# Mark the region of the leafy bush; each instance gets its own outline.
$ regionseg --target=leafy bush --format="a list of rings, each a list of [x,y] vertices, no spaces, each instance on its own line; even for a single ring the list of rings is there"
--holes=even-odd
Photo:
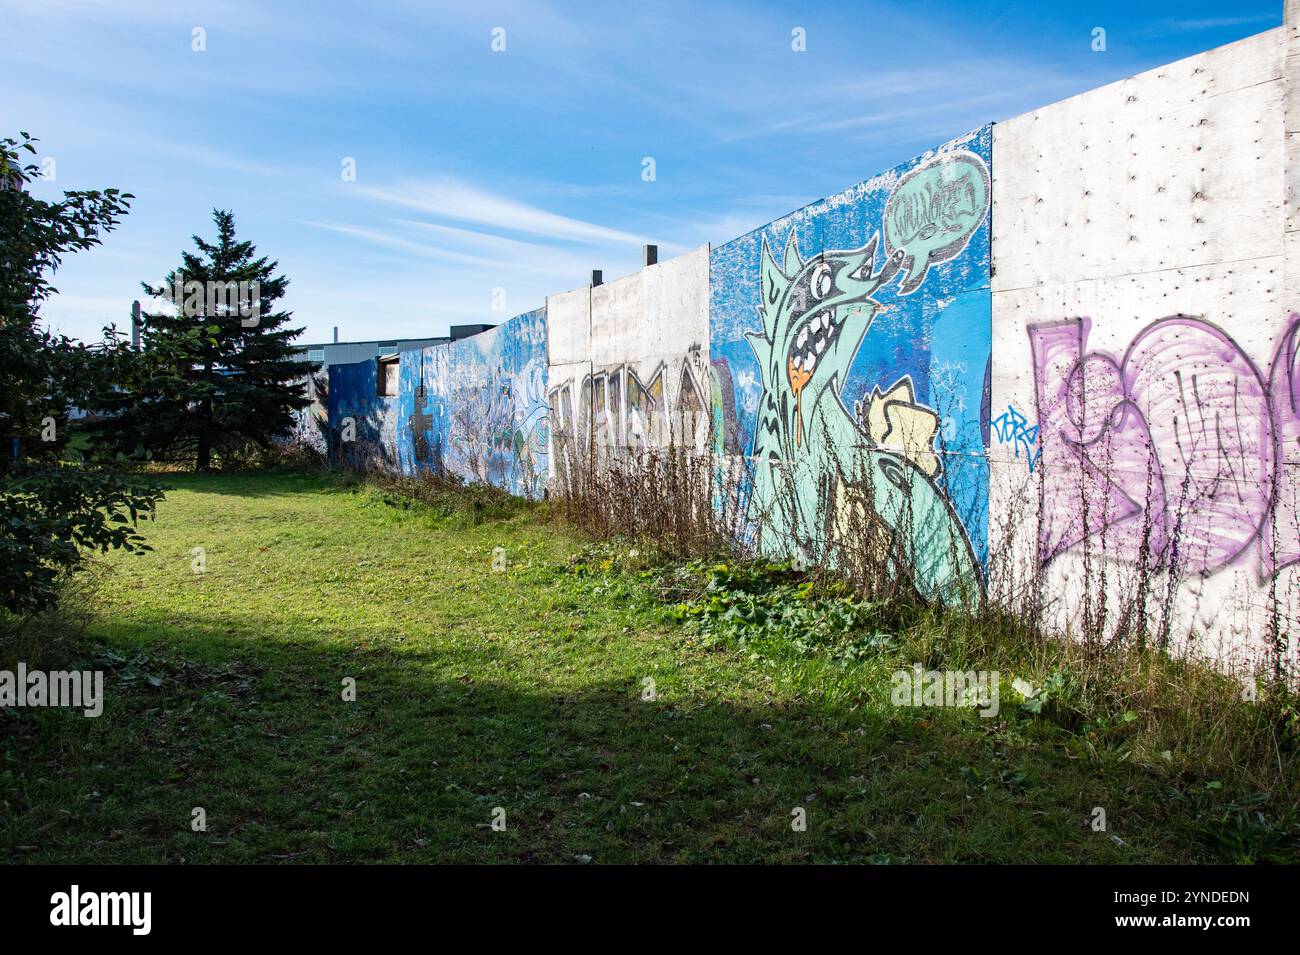
[[[135,529],[139,516],[151,511],[161,491],[104,468],[73,466],[61,462],[70,434],[68,408],[112,387],[135,357],[112,327],[105,329],[105,341],[94,348],[51,333],[40,325],[39,308],[55,291],[49,281],[66,253],[94,248],[127,210],[131,196],[114,190],[68,192],[56,203],[33,197],[25,187],[39,173],[35,164],[22,165],[21,152],[35,154],[34,140],[24,133],[21,139],[0,139],[0,369],[0,531],[0,607],[18,614],[46,609],[55,602],[59,577],[79,565],[86,550],[141,550],[145,545]]]
[[[846,664],[881,652],[893,646],[895,638],[884,629],[883,605],[855,597],[844,581],[822,582],[808,578],[785,563],[755,562],[704,564],[697,562],[684,566],[685,575],[704,579],[702,591],[695,597],[676,603],[672,612],[677,619],[688,623],[709,640],[734,644],[758,654],[791,651],[799,655],[825,653]]]
[[[112,472],[65,465],[35,472],[0,483],[0,607],[17,614],[46,610],[56,602],[60,576],[75,569],[89,552],[119,548],[130,552],[150,549],[136,528],[140,516],[151,512],[162,495],[161,489]]]

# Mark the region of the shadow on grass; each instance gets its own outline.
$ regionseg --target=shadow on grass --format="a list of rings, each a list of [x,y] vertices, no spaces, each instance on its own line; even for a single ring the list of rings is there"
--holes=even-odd
[[[0,710],[0,851],[7,859],[46,863],[244,862],[767,862],[1176,862],[1202,859],[1194,819],[1164,813],[1157,783],[1130,766],[1102,779],[1079,766],[1014,750],[969,714],[926,717],[767,699],[743,702],[693,689],[673,674],[658,674],[657,699],[645,700],[641,673],[598,678],[540,673],[496,647],[453,645],[444,652],[386,644],[372,633],[288,639],[267,620],[264,639],[236,637],[200,619],[162,631],[146,643],[116,639],[75,664],[107,670],[105,714],[92,720],[65,710]],[[1089,828],[1091,808],[1104,804],[1119,841]],[[342,700],[344,679],[356,679],[356,702]],[[207,831],[192,830],[201,810]],[[805,812],[806,832],[791,826]]]
[[[346,490],[344,479],[336,473],[325,471],[307,471],[296,469],[270,469],[259,471],[242,471],[198,473],[171,471],[139,472],[142,478],[159,484],[167,491],[182,490],[202,495],[228,496],[257,499],[298,495],[305,491],[323,491]]]

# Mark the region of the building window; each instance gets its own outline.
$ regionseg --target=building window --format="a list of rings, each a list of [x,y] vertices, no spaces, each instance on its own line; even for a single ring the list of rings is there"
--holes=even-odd
[[[324,348],[318,349],[309,349],[307,352],[307,360],[316,363],[323,363],[324,359]]]
[[[396,396],[398,392],[399,368],[399,356],[380,357],[377,361],[377,397],[389,397]]]

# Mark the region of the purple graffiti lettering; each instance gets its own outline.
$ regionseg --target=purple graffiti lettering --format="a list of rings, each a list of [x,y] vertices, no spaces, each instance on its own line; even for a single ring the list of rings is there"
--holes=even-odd
[[[1296,415],[1295,316],[1274,362],[1271,384],[1230,336],[1207,320],[1175,315],[1151,324],[1133,339],[1122,359],[1086,349],[1091,324],[1086,318],[1030,326],[1043,471],[1039,552],[1044,563],[1089,537],[1108,530],[1107,544],[1124,556],[1135,557],[1144,540],[1153,558],[1169,560],[1204,575],[1235,562],[1262,536],[1268,514],[1274,509],[1275,460],[1300,459],[1300,416]],[[1290,543],[1278,550],[1278,563],[1300,559],[1292,532]]]
[[[1294,477],[1300,473],[1300,315],[1292,314],[1272,361],[1269,386],[1275,433],[1277,458],[1274,506],[1264,530],[1261,563],[1269,573],[1274,573],[1289,565],[1300,562],[1300,503],[1297,499],[1297,482]]]

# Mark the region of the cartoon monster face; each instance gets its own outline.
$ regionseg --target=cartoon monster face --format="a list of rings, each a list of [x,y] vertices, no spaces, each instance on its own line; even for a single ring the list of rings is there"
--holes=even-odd
[[[869,297],[892,277],[898,268],[898,259],[891,260],[880,274],[873,274],[877,238],[858,250],[824,252],[803,263],[792,231],[786,246],[783,265],[778,266],[765,240],[763,245],[761,287],[764,334],[752,333],[748,336],[760,361],[766,394],[774,398],[772,407],[764,410],[779,416],[781,434],[793,437],[794,446],[782,449],[785,457],[805,446],[812,408],[824,389],[837,380],[843,384],[848,367],[879,306]]]
[[[819,360],[825,369],[831,366],[830,358],[838,354],[837,343],[848,319],[831,300],[834,293],[836,275],[848,265],[842,261],[836,262],[819,261],[813,264],[811,270],[805,269],[799,278],[800,285],[790,303],[800,313],[795,325],[797,331],[786,346],[786,370],[788,381],[797,401],[813,378]]]
[[[946,601],[958,594],[978,592],[979,576],[968,540],[935,479],[941,466],[932,446],[939,418],[916,400],[910,379],[904,377],[882,392],[878,386],[873,390],[864,421],[858,423],[844,406],[839,393],[857,351],[881,306],[871,296],[898,274],[903,255],[891,255],[879,274],[873,272],[877,238],[856,250],[822,252],[806,263],[801,260],[792,232],[779,266],[764,241],[761,260],[761,313],[764,331],[747,334],[760,365],[764,393],[753,445],[754,471],[748,510],[759,520],[781,519],[784,527],[760,535],[760,546],[773,555],[816,540],[823,513],[831,512],[830,543],[852,532],[855,522],[844,517],[868,507],[884,553],[907,555],[907,575],[924,598]],[[837,469],[865,450],[866,475],[838,474]]]

